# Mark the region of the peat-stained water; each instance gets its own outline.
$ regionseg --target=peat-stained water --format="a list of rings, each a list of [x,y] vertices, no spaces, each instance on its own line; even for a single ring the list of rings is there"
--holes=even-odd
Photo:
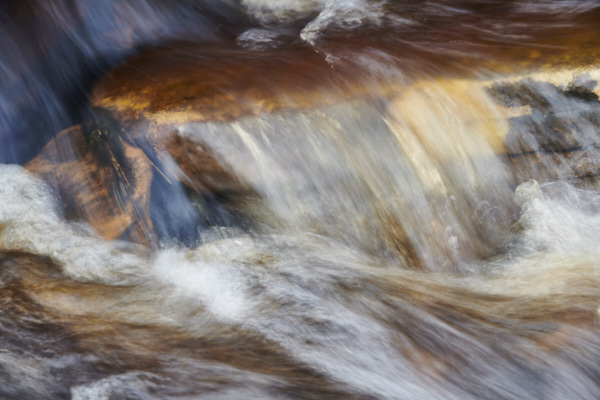
[[[600,5],[594,1],[439,1],[417,2],[350,0],[206,2],[131,0],[31,2],[1,8],[0,109],[0,303],[0,399],[597,399],[600,395],[600,290],[599,93]]]

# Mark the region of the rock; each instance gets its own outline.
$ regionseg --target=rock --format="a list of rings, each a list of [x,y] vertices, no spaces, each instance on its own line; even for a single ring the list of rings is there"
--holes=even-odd
[[[600,70],[591,68],[561,71],[553,74],[539,74],[523,79],[497,83],[490,87],[490,94],[500,104],[507,107],[526,107],[526,113],[509,119],[510,128],[505,139],[509,164],[518,183],[532,178],[544,181],[552,180],[595,181],[600,171],[599,155],[600,139],[600,102],[598,98]],[[507,94],[516,90],[521,93],[512,97],[513,101],[507,104]]]
[[[503,84],[494,84],[490,89],[490,95],[502,105],[508,107],[528,107],[529,113],[523,116],[511,119],[511,129],[506,140],[510,153],[524,153],[534,151],[559,152],[565,152],[596,144],[600,128],[598,128],[600,105],[597,94],[593,91],[598,82],[590,79],[585,82],[585,86],[581,86],[575,81],[583,76],[581,75],[572,81],[563,82],[561,86],[528,78],[515,83]]]
[[[131,145],[119,137],[100,128],[86,137],[81,126],[75,126],[60,133],[44,147],[40,154],[26,165],[27,169],[44,177],[59,194],[65,206],[66,216],[72,219],[84,219],[94,226],[101,235],[108,239],[123,238],[146,244],[156,243],[149,212],[150,186],[152,175],[152,164],[142,150]]]

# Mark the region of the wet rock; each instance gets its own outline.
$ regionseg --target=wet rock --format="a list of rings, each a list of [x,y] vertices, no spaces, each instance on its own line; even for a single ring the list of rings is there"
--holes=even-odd
[[[536,109],[543,110],[548,110],[551,106],[549,99],[559,89],[547,82],[540,82],[527,78],[515,83],[496,83],[492,84],[488,91],[497,102],[503,106],[508,107],[532,106]]]
[[[560,154],[556,153],[536,152],[516,155],[508,157],[508,162],[515,177],[517,182],[522,182],[529,179],[537,179],[543,181],[570,180],[574,182],[587,179],[596,179],[600,174],[600,164],[598,160],[600,156],[600,147],[596,146],[582,150],[575,150]]]
[[[549,180],[595,180],[600,171],[600,165],[598,161],[598,148],[600,144],[600,103],[598,93],[598,70],[590,67],[554,72],[533,74],[519,78],[512,78],[499,82],[492,82],[488,87],[489,94],[500,106],[508,110],[521,110],[521,112],[508,118],[509,128],[505,138],[507,160],[517,183],[533,178],[544,181]]]
[[[590,77],[589,74],[582,74],[577,77],[569,84],[564,93],[568,96],[579,99],[585,101],[599,101],[599,95],[593,91],[598,87],[598,81]]]
[[[109,239],[123,238],[147,244],[155,242],[152,222],[149,215],[150,185],[152,177],[152,164],[141,149],[134,147],[118,136],[100,128],[86,136],[81,126],[75,126],[60,133],[44,147],[40,154],[26,165],[27,169],[44,177],[61,196],[67,218],[87,220],[103,236]]]
[[[600,115],[600,103],[597,95],[593,90],[597,86],[597,82],[584,73],[569,81],[564,81],[560,84],[527,78],[514,82],[493,83],[488,90],[490,94],[498,104],[508,108],[519,107],[528,107],[529,112],[525,115],[509,119],[511,126],[507,136],[506,141],[509,153],[514,154],[542,151],[551,153],[562,152],[568,152],[597,144],[600,131],[597,123]]]

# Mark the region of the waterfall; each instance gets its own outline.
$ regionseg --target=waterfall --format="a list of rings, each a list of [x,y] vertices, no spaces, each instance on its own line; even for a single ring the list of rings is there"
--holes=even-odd
[[[243,1],[62,0],[51,3],[31,0],[0,8],[0,88],[0,399],[113,399],[597,399],[600,395],[600,261],[600,135],[599,5],[594,1],[387,1],[383,0]]]

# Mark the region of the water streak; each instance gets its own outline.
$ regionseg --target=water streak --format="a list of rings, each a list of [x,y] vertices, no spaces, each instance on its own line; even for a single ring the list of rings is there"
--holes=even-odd
[[[594,1],[446,1],[400,2],[365,0],[160,2],[151,0],[57,1],[50,5],[32,0],[0,9],[1,50],[0,81],[0,295],[0,399],[362,399],[597,399],[600,394],[600,315],[599,70],[596,63],[600,41],[596,27],[600,9]]]

